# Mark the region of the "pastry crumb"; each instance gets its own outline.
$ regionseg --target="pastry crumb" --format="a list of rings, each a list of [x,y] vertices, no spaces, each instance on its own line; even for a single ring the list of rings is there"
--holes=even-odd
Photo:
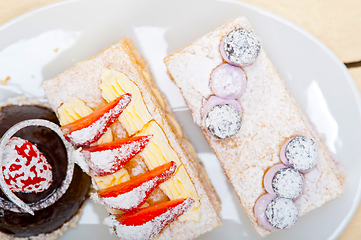
[[[10,79],[10,78],[8,75],[5,80],[0,80],[0,85],[7,85],[7,83]]]

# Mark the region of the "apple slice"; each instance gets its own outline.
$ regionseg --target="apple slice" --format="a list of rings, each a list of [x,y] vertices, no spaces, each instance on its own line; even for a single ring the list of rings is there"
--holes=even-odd
[[[128,181],[121,183],[111,187],[103,189],[98,191],[98,196],[100,197],[100,201],[109,207],[121,210],[125,212],[134,210],[138,208],[143,205],[150,194],[158,185],[169,179],[176,170],[177,167],[175,162],[172,161],[157,167],[150,171],[146,173]]]
[[[123,95],[99,109],[80,119],[68,124],[61,127],[64,136],[69,142],[78,147],[89,145],[97,141],[106,131],[109,126],[116,121],[116,120],[127,106],[130,102],[132,98],[131,94],[128,93]]]

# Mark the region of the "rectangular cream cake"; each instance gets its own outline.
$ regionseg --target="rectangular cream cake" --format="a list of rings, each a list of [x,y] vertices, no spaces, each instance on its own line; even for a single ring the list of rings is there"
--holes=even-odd
[[[145,172],[173,160],[177,165],[177,169],[173,176],[156,188],[143,207],[151,205],[163,198],[170,200],[191,197],[194,202],[191,208],[171,223],[157,235],[157,239],[192,239],[220,225],[221,221],[219,216],[220,208],[220,201],[195,153],[194,149],[185,136],[183,131],[173,114],[167,101],[159,90],[151,76],[149,68],[128,37],[124,39],[91,58],[78,64],[55,78],[44,83],[45,94],[51,106],[57,114],[62,125],[68,124],[82,118],[123,94],[128,93],[132,94],[132,100],[117,120],[96,143],[100,144],[140,135],[152,135],[150,141],[146,147],[123,168],[115,173],[105,176],[92,176],[94,188],[98,190],[107,188],[134,178],[141,172]],[[121,234],[128,234],[125,239],[144,239],[142,229],[134,231],[136,236],[120,231],[110,223],[109,227],[115,231],[121,239],[125,236]],[[119,210],[107,207],[109,214],[116,216],[123,214]]]
[[[281,163],[280,156],[281,148],[287,141],[296,136],[305,136],[313,139],[318,149],[317,165],[310,171],[303,173],[303,193],[293,201],[298,209],[299,217],[314,209],[321,206],[342,193],[344,186],[344,177],[321,138],[312,126],[297,104],[261,47],[258,56],[253,63],[241,67],[246,76],[247,86],[244,93],[236,100],[241,107],[242,118],[240,130],[232,137],[221,139],[214,137],[206,127],[202,113],[205,104],[214,94],[210,86],[211,75],[215,69],[226,62],[222,56],[220,48],[223,37],[233,30],[241,28],[251,30],[251,26],[245,17],[240,17],[230,21],[176,52],[169,55],[164,60],[172,79],[180,90],[192,114],[195,123],[200,126],[206,139],[219,160],[243,207],[259,236],[265,236],[274,230],[267,229],[261,225],[254,212],[255,204],[260,197],[266,194],[264,183],[265,174],[271,167]]]

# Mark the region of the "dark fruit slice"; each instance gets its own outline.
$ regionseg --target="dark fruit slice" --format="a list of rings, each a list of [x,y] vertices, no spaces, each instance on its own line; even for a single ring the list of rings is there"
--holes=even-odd
[[[172,161],[162,165],[140,176],[133,179],[111,187],[103,189],[98,191],[98,194],[102,202],[109,207],[122,210],[123,211],[131,211],[136,209],[143,205],[150,194],[158,185],[169,179],[176,170],[176,163]]]
[[[112,174],[119,170],[134,157],[144,149],[149,142],[152,135],[146,136],[138,136],[130,138],[102,144],[90,147],[84,147],[81,152],[87,161],[91,169],[91,174],[95,176],[103,176]]]
[[[127,106],[130,102],[132,98],[131,94],[128,93],[123,95],[99,109],[84,117],[69,124],[62,126],[61,129],[65,137],[69,142],[78,147],[83,146],[89,145],[95,142],[100,139],[110,125],[115,122],[122,112]]]

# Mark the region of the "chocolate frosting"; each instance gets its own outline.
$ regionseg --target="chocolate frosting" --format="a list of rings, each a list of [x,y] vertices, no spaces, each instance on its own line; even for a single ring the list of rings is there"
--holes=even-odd
[[[21,237],[33,236],[38,234],[51,232],[62,226],[63,223],[71,219],[77,212],[87,197],[90,189],[91,178],[83,173],[79,167],[75,165],[73,179],[66,193],[54,204],[47,208],[35,212],[34,216],[27,213],[17,213],[5,210],[0,207],[0,230],[11,235]],[[44,200],[54,191],[59,188],[66,175],[67,161],[67,152],[60,138],[52,131],[44,127],[39,127],[33,126],[22,129],[14,135],[25,139],[36,145],[43,153],[53,168],[53,181],[51,185],[47,190],[37,193],[16,193],[17,196],[27,203],[34,203]],[[48,108],[34,105],[19,106],[15,105],[2,107],[0,114],[0,137],[13,125],[21,121],[31,119],[44,119],[59,124],[58,120],[54,112]],[[4,193],[0,189],[0,198],[7,199]]]

